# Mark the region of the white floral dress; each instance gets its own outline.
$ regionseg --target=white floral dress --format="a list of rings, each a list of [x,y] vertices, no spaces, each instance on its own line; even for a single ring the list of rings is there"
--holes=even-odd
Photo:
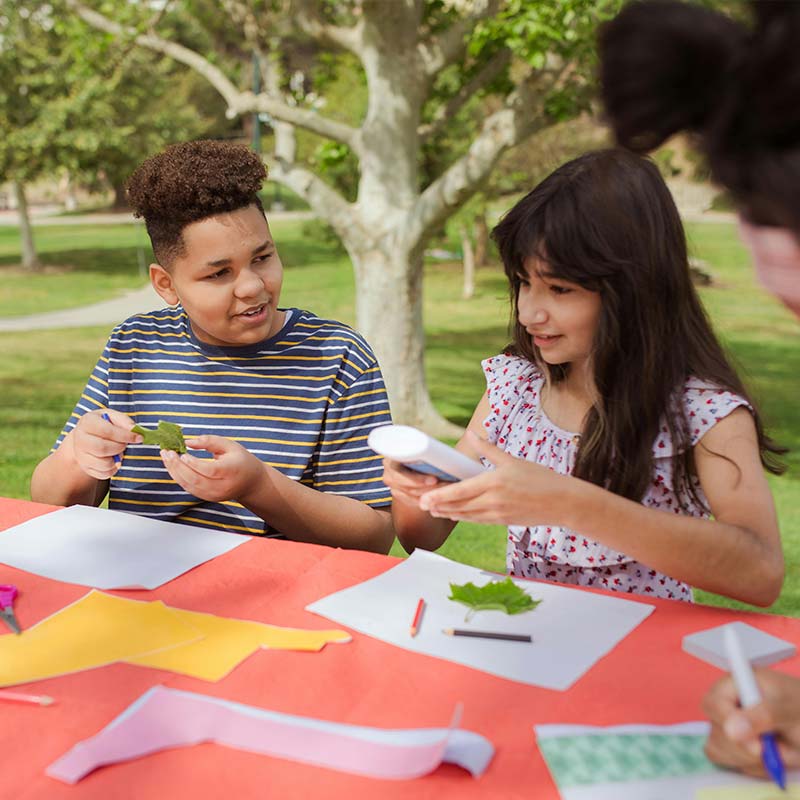
[[[566,528],[541,525],[532,527],[509,526],[507,546],[507,569],[512,575],[601,588],[621,592],[692,601],[692,592],[688,585],[650,568],[626,555]],[[536,365],[523,358],[502,354],[483,361],[490,412],[484,423],[488,440],[510,454],[545,466],[561,474],[570,474],[573,469],[580,435],[561,429],[550,421],[541,408],[541,391],[545,378]],[[744,398],[690,377],[685,384],[683,395],[685,413],[690,420],[693,447],[714,424],[740,406],[748,406]],[[666,512],[681,513],[673,484],[671,460],[673,446],[667,427],[663,424],[654,444],[654,473],[651,485],[642,501],[646,506]],[[685,512],[695,517],[709,517],[705,510],[687,498]],[[699,497],[704,500],[701,488],[696,484]]]

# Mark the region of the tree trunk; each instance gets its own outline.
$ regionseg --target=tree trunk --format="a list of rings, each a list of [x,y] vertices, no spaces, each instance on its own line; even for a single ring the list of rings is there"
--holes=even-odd
[[[65,211],[71,212],[76,210],[78,206],[78,202],[75,194],[73,182],[70,174],[67,171],[59,182],[59,190],[63,198],[63,203]]]
[[[24,269],[33,272],[39,271],[42,265],[37,254],[34,241],[32,228],[29,216],[29,211],[23,183],[18,180],[12,180],[19,218],[22,255],[22,265]]]
[[[114,194],[114,199],[112,205],[112,211],[117,212],[127,210],[129,206],[127,197],[125,191],[125,186],[124,182],[119,184],[115,183],[112,187]]]
[[[422,255],[403,252],[386,253],[377,249],[350,252],[356,275],[356,298],[357,328],[375,350],[386,382],[394,422],[418,427],[435,436],[457,438],[464,432],[460,427],[448,421],[436,411],[429,396],[424,367],[424,349],[425,339],[422,318]],[[375,300],[391,298],[392,313],[388,314],[384,304]]]
[[[479,268],[485,266],[487,258],[489,234],[485,208],[481,212],[475,215],[475,266]]]
[[[475,284],[475,266],[476,260],[471,238],[470,238],[468,226],[462,223],[460,230],[462,252],[463,274],[463,278],[462,299],[469,299],[474,296]]]

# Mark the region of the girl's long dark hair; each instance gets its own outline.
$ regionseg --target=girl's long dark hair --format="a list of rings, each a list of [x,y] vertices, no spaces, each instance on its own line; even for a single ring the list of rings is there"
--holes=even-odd
[[[691,280],[685,236],[675,204],[655,165],[648,159],[620,149],[591,152],[561,166],[511,209],[493,231],[510,285],[513,335],[512,352],[538,364],[553,384],[565,379],[570,364],[547,365],[516,316],[520,277],[526,274],[525,261],[532,257],[541,259],[555,276],[601,294],[601,312],[593,345],[592,362],[597,398],[585,419],[573,474],[625,497],[640,502],[653,478],[653,447],[661,425],[666,425],[673,442],[673,484],[682,509],[690,499],[703,506],[697,491],[689,422],[684,411],[682,389],[691,376],[744,397],[752,405],[762,462],[772,473],[783,471],[774,456],[783,452],[766,437],[758,411],[716,338]]]

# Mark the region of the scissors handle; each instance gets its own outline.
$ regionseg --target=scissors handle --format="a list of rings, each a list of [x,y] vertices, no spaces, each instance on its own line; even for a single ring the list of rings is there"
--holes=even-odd
[[[11,607],[18,594],[17,587],[13,585],[4,585],[0,584],[0,608]]]
[[[0,608],[0,618],[2,618],[6,624],[14,633],[19,634],[21,633],[21,628],[17,620],[13,610],[10,606],[4,608]]]
[[[22,632],[13,610],[13,600],[17,597],[18,593],[17,587],[13,585],[4,585],[0,584],[0,615],[11,630],[18,634]]]

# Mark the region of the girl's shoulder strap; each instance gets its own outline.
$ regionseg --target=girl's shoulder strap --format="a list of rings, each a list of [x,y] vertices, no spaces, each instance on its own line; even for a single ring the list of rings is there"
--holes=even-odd
[[[681,408],[690,438],[691,446],[694,447],[711,428],[720,420],[724,418],[737,408],[744,407],[753,410],[747,400],[734,392],[721,388],[716,384],[691,376],[682,387]],[[658,458],[673,454],[673,445],[665,421],[663,420],[654,447],[654,453]]]
[[[486,395],[489,405],[489,413],[483,424],[489,441],[494,443],[499,440],[501,430],[515,410],[534,411],[540,406],[540,392],[543,381],[542,373],[536,365],[524,358],[506,353],[483,360],[482,365],[486,380]]]
[[[488,384],[493,383],[510,386],[515,381],[539,382],[545,378],[536,364],[523,357],[506,352],[484,359],[481,364]]]

